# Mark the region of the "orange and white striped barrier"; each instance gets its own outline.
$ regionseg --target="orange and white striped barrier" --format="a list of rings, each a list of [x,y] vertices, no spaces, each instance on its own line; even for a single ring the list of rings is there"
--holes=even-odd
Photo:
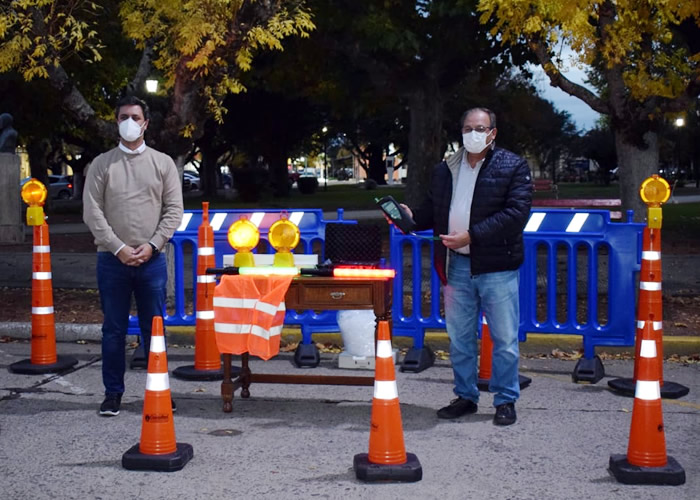
[[[422,480],[422,467],[417,457],[411,453],[407,453],[405,449],[399,401],[388,322],[380,321],[378,327],[378,335],[375,362],[375,378],[369,442],[369,453],[355,455],[353,463],[357,478],[364,481],[390,481],[413,482]]]
[[[125,453],[122,458],[122,466],[129,470],[151,470],[167,472],[181,470],[193,456],[193,448],[190,444],[176,442],[169,380],[166,348],[162,317],[157,316],[153,318],[148,366],[148,370],[142,417],[142,426],[140,442]]]
[[[618,481],[628,484],[655,484],[678,485],[685,483],[685,471],[673,457],[667,456],[666,449],[660,385],[658,377],[658,362],[657,343],[650,333],[651,328],[644,328],[640,345],[638,376],[636,383],[635,395],[627,455],[611,455],[609,463],[610,470]]]
[[[215,275],[206,273],[206,269],[215,267],[214,233],[209,221],[208,202],[202,202],[202,221],[198,230],[196,301],[196,308],[194,365],[181,366],[173,371],[173,376],[187,380],[222,380],[223,374],[221,356],[216,344],[214,325],[215,320],[213,303],[216,284]]]
[[[39,374],[59,372],[69,368],[77,364],[77,360],[71,357],[57,356],[56,346],[55,319],[53,297],[49,237],[49,226],[45,223],[33,227],[32,291],[31,348],[31,354],[30,359],[20,361],[9,366],[11,372],[26,374]]]

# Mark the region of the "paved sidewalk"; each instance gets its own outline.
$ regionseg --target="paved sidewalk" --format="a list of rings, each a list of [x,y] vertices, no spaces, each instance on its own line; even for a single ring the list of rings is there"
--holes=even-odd
[[[609,376],[594,386],[572,384],[570,377],[573,362],[548,359],[523,359],[522,373],[533,379],[517,404],[518,422],[510,427],[493,426],[492,396],[482,393],[478,413],[453,421],[438,420],[434,412],[452,398],[452,371],[445,361],[420,374],[397,373],[406,450],[416,454],[423,467],[423,480],[407,484],[366,484],[357,480],[352,469],[353,455],[368,452],[372,387],[252,384],[250,399],[243,400],[236,391],[233,414],[221,413],[220,382],[187,382],[170,377],[170,387],[179,408],[174,417],[177,442],[192,444],[195,456],[181,471],[170,473],[127,471],[120,466],[123,453],[139,442],[146,372],[128,370],[121,415],[113,418],[98,417],[97,409],[102,399],[100,347],[96,344],[59,343],[59,355],[71,355],[80,360],[74,371],[59,376],[11,374],[6,367],[28,356],[29,343],[0,343],[0,489],[3,499],[107,498],[111,499],[220,498],[427,499],[564,500],[579,499],[695,500],[700,487],[700,367],[666,363],[664,377],[691,388],[685,399],[663,401],[665,440],[668,454],[676,459],[686,472],[686,484],[679,486],[640,486],[619,484],[607,471],[610,454],[626,454],[633,401],[608,391],[607,380],[632,374],[632,361],[617,360],[607,363]],[[267,362],[253,360],[253,372],[299,374],[287,353]],[[338,370],[336,356],[325,354],[315,374],[372,375],[369,371]],[[168,348],[169,369],[192,364],[192,349]]]

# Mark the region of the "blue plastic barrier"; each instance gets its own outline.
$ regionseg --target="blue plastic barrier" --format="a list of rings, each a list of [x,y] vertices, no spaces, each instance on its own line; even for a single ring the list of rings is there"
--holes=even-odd
[[[306,254],[320,254],[320,263],[325,259],[324,250],[325,226],[330,223],[356,224],[357,220],[343,220],[344,209],[337,209],[337,219],[325,220],[321,209],[280,210],[276,209],[246,210],[215,210],[209,209],[209,220],[214,232],[214,242],[216,263],[217,267],[223,267],[223,255],[236,253],[229,245],[227,237],[229,227],[241,217],[245,216],[259,228],[261,243],[258,248],[263,248],[265,253],[275,252],[268,240],[268,231],[271,225],[278,220],[283,212],[287,213],[288,218],[298,226],[300,231],[300,243],[297,251]],[[194,326],[196,322],[195,314],[188,314],[185,309],[185,258],[190,259],[192,277],[191,282],[196,284],[198,236],[198,230],[202,220],[202,210],[189,210],[184,213],[182,222],[169,243],[173,247],[174,263],[174,275],[168,276],[175,282],[174,314],[164,314],[164,326]],[[284,324],[300,325],[302,333],[302,343],[311,344],[312,340],[311,335],[316,332],[338,332],[337,311],[323,311],[317,314],[313,311],[301,311],[287,310]],[[138,335],[140,332],[136,316],[131,316],[129,322],[129,334]],[[196,311],[196,294],[191,290],[193,304]],[[184,249],[187,245],[191,246],[190,255],[185,255]]]
[[[634,344],[635,326],[636,273],[640,270],[642,224],[631,222],[632,213],[628,211],[628,222],[611,222],[609,211],[603,210],[533,209],[524,233],[525,261],[522,267],[520,284],[521,316],[519,339],[524,342],[528,332],[582,335],[585,360],[595,357],[595,346],[630,346]],[[393,288],[393,334],[413,337],[413,350],[423,350],[425,329],[445,329],[445,322],[441,310],[440,282],[432,266],[433,240],[404,235],[392,227],[390,237],[390,261],[396,272]],[[607,322],[601,322],[601,296],[607,299]],[[545,295],[544,312],[538,312],[538,295]],[[564,311],[557,301],[558,297],[566,297]],[[600,272],[607,267],[607,279],[601,279]],[[586,290],[579,290],[580,281],[586,282]],[[406,312],[405,302],[413,306]],[[432,232],[426,231],[421,236],[431,236]],[[562,267],[566,272],[565,277],[560,274]],[[586,316],[581,318],[582,306]]]

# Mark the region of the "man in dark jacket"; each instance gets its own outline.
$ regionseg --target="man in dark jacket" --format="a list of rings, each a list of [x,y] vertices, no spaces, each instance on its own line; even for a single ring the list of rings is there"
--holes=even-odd
[[[479,395],[477,384],[477,331],[482,310],[488,324],[493,344],[493,366],[489,389],[494,395],[495,425],[510,425],[516,421],[515,403],[520,393],[518,370],[519,358],[519,268],[524,259],[523,231],[528,219],[532,200],[532,188],[530,170],[525,160],[509,151],[495,147],[494,140],[497,134],[495,113],[485,108],[473,108],[464,113],[461,122],[464,147],[434,168],[429,194],[424,203],[414,211],[403,205],[413,215],[417,230],[432,228],[442,241],[436,243],[434,251],[434,266],[444,286],[445,314],[457,398],[437,412],[439,418],[451,419],[476,412]]]

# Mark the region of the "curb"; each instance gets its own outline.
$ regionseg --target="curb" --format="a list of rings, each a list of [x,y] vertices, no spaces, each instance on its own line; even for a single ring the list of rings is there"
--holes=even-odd
[[[581,338],[574,335],[548,334],[528,334],[526,341],[520,343],[520,354],[549,354],[555,350],[568,352],[577,351],[582,348]],[[57,323],[56,328],[56,342],[101,341],[101,324],[85,324]],[[700,336],[663,336],[663,352],[666,357],[673,355],[683,356],[700,353]],[[31,323],[13,322],[0,323],[0,336],[23,340],[31,340]],[[168,343],[183,346],[193,345],[195,328],[188,326],[167,327]],[[424,343],[435,350],[449,350],[449,340],[446,332],[439,330],[427,330]],[[313,338],[316,343],[342,345],[341,333],[314,333]],[[286,343],[300,342],[302,337],[300,329],[293,327],[285,327],[281,334],[282,341]],[[604,352],[614,354],[633,354],[634,346],[613,347],[609,346],[600,346],[595,349],[597,353]],[[411,347],[413,343],[411,337],[396,337],[393,342],[397,348]],[[127,335],[127,342],[136,341],[137,336]]]

